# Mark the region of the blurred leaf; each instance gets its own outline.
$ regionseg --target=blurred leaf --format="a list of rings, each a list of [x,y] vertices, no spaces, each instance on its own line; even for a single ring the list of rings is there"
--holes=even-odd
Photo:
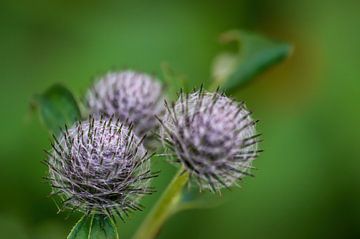
[[[112,221],[108,217],[101,215],[92,215],[88,217],[83,216],[76,224],[71,231],[67,238],[68,239],[119,239],[116,227]]]
[[[271,40],[259,35],[235,30],[224,33],[220,37],[220,41],[224,43],[237,42],[239,46],[239,51],[237,54],[225,52],[220,53],[214,60],[213,71],[213,76],[218,85],[219,83],[225,91],[230,91],[244,85],[256,76],[275,64],[279,63],[288,57],[292,51],[292,47],[290,44]]]
[[[71,125],[77,120],[81,118],[80,110],[74,97],[68,89],[63,86],[59,84],[55,84],[40,95],[35,95],[34,99],[33,106],[39,110],[40,117],[43,122],[47,127],[48,129],[57,135],[60,131],[60,127],[64,127],[66,125]]]
[[[239,58],[238,54],[226,52],[224,52],[215,57],[213,64],[212,71],[212,77],[216,80],[216,84],[218,85],[222,85],[229,76],[234,70],[236,67],[238,63]]]
[[[177,206],[176,211],[177,212],[185,210],[196,209],[208,209],[217,207],[224,203],[221,199],[220,201],[219,198],[214,196],[214,193],[210,192],[199,192],[199,190],[196,186],[196,188],[192,188],[187,190],[184,190],[182,196],[181,200]]]

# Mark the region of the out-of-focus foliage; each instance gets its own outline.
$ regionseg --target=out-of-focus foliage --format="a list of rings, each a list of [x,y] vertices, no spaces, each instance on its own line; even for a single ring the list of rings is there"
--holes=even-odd
[[[81,118],[80,110],[74,97],[68,89],[61,85],[56,84],[52,86],[42,94],[34,96],[33,107],[38,108],[40,116],[42,120],[50,131],[54,132],[57,136],[59,133],[61,128],[64,129],[65,125],[70,126],[75,122]]]
[[[219,54],[215,59],[213,70],[213,75],[216,82],[221,85],[225,91],[237,90],[246,83],[265,70],[286,58],[291,52],[292,47],[288,43],[276,42],[255,34],[237,30],[233,30],[222,34],[220,38],[222,43],[236,42],[238,45],[238,53],[234,53],[224,52]]]

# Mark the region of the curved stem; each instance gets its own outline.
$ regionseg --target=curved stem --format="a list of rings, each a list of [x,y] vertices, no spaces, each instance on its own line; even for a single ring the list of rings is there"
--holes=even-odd
[[[137,231],[133,238],[134,239],[152,239],[156,238],[159,232],[163,225],[170,216],[178,210],[178,206],[181,198],[183,188],[189,180],[189,176],[188,172],[184,172],[184,168],[180,168],[160,198],[151,211],[147,216]],[[214,82],[210,85],[209,90],[211,91],[215,90],[220,84],[216,82]]]
[[[145,219],[133,238],[134,239],[154,239],[158,234],[160,230],[165,222],[176,210],[177,205],[180,201],[183,187],[185,186],[189,178],[189,174],[183,171],[182,167],[177,173],[160,198],[151,211]]]

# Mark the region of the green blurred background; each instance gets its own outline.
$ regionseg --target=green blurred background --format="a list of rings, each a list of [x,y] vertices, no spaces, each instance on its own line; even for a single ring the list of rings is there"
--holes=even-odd
[[[74,215],[65,220],[67,213],[56,214],[56,205],[47,196],[51,187],[40,178],[48,171],[40,162],[44,157],[42,149],[49,147],[48,133],[28,107],[32,94],[41,92],[55,82],[62,82],[80,97],[84,93],[92,78],[111,69],[131,68],[156,74],[161,78],[160,64],[167,61],[176,72],[187,75],[187,85],[194,86],[210,80],[210,69],[213,58],[223,47],[217,42],[218,34],[233,28],[247,29],[293,43],[295,47],[294,54],[285,62],[273,68],[233,95],[247,103],[261,121],[259,130],[264,133],[263,154],[256,162],[256,177],[246,179],[242,188],[226,192],[221,199],[226,202],[214,209],[186,211],[171,219],[165,226],[159,238],[278,238],[360,238],[360,158],[359,150],[360,120],[360,26],[360,5],[358,1],[306,0],[301,1],[267,0],[208,1],[204,2],[183,0],[170,1],[21,1],[2,0],[0,4],[0,182],[0,238],[22,239],[65,238],[78,216]],[[144,201],[148,211],[175,170],[157,159],[153,167],[162,169],[162,175],[155,180],[158,192]],[[146,212],[133,214],[127,222],[118,224],[121,238],[130,238]]]

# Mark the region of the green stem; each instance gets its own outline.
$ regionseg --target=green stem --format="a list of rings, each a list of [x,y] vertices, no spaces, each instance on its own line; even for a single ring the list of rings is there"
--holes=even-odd
[[[183,187],[185,186],[189,178],[189,174],[187,172],[183,173],[182,167],[175,176],[164,192],[161,197],[152,210],[145,219],[144,221],[133,238],[134,239],[154,239],[158,234],[161,228],[167,219],[175,212],[179,202],[180,202]]]
[[[184,169],[182,167],[175,176],[164,192],[161,197],[151,211],[147,216],[133,238],[134,239],[154,239],[158,234],[161,228],[166,221],[171,215],[177,211],[180,200],[181,199],[182,191],[189,179],[189,175],[188,172],[183,173]],[[209,86],[209,90],[212,91],[216,89],[219,84],[215,82]]]

